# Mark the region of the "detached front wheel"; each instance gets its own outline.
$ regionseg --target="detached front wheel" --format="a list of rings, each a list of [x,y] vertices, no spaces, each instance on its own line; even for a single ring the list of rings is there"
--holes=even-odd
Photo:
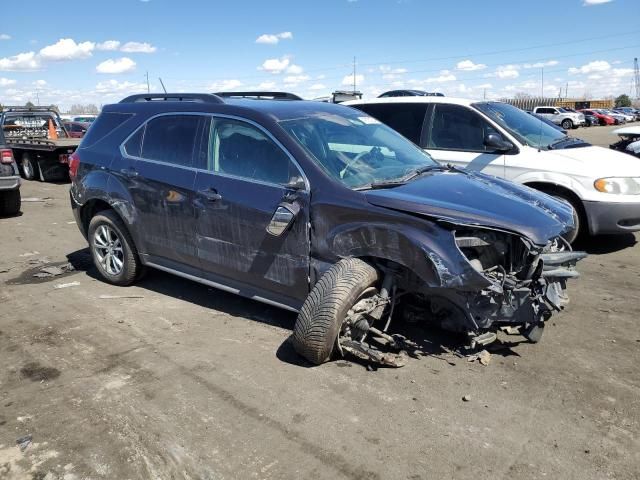
[[[379,278],[377,270],[373,267],[360,259],[351,258],[341,260],[330,268],[315,285],[304,303],[295,323],[293,334],[293,344],[295,351],[316,366],[330,359],[336,344],[337,339],[348,312],[361,298],[363,294],[377,283]]]

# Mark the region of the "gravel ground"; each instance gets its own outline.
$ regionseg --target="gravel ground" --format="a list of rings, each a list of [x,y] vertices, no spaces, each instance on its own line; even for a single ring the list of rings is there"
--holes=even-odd
[[[640,338],[639,315],[640,248],[634,235],[594,238],[583,246],[591,255],[579,265],[583,276],[569,286],[572,302],[567,311],[552,318],[541,344],[523,343],[521,337],[505,337],[486,367],[451,354],[459,339],[430,329],[399,324],[424,348],[424,354],[401,369],[368,370],[361,365],[340,360],[310,369],[293,354],[288,339],[296,316],[159,272],[152,272],[136,286],[121,289],[99,281],[91,268],[85,242],[74,224],[68,203],[68,186],[25,182],[22,197],[50,197],[44,202],[24,202],[22,216],[0,220],[0,360],[0,478],[5,479],[327,479],[640,479]],[[46,265],[63,265],[70,261],[77,269],[52,278],[32,277]],[[30,434],[23,452],[15,441]],[[100,295],[140,297],[136,298],[104,298]],[[575,132],[586,138],[587,128]]]
[[[617,129],[630,126],[640,126],[640,122],[631,122],[624,125],[610,126],[598,126],[574,129],[569,131],[569,135],[582,139],[594,145],[602,146],[609,149],[609,145],[618,141],[619,137],[611,132]]]

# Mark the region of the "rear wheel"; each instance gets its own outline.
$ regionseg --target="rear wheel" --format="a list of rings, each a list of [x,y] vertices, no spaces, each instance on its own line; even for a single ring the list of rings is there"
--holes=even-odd
[[[11,216],[16,214],[20,211],[21,203],[21,197],[19,188],[18,189],[0,192],[0,216]]]
[[[89,223],[88,238],[93,261],[103,279],[115,285],[126,286],[132,284],[141,272],[142,268],[135,245],[125,225],[115,212],[111,210],[103,210],[93,217]]]
[[[316,284],[305,301],[296,321],[293,334],[293,345],[296,352],[313,364],[318,365],[329,360],[336,345],[337,339],[348,312],[360,299],[378,280],[378,272],[370,265],[359,259],[350,258],[341,260],[329,269]]]
[[[22,172],[25,179],[30,180],[34,180],[36,173],[36,164],[38,163],[31,159],[31,157],[27,152],[22,155],[20,166],[21,165]]]

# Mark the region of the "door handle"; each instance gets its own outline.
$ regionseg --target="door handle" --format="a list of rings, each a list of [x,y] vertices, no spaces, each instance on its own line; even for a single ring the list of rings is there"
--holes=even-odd
[[[198,194],[205,198],[210,202],[214,202],[218,201],[222,199],[222,197],[215,189],[211,188],[207,189],[198,191]]]
[[[138,172],[133,168],[124,168],[120,170],[120,173],[127,177],[131,178],[136,177],[138,176]]]

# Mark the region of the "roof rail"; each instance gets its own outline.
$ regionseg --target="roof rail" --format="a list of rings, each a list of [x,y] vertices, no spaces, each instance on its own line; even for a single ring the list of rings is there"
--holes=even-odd
[[[234,92],[228,91],[223,92],[216,92],[215,95],[224,98],[248,98],[261,99],[284,100],[303,100],[302,98],[294,94],[286,92],[266,91],[238,91]]]
[[[224,103],[223,99],[216,95],[203,93],[165,93],[161,94],[137,94],[129,96],[120,101],[119,103],[134,103],[141,102],[164,101],[180,101],[206,103],[215,103],[217,104]]]
[[[57,111],[54,106],[34,106],[30,107],[24,106],[12,106],[4,105],[0,111],[9,112],[13,111],[14,112],[26,112],[30,111],[39,112],[37,111],[44,112]]]

